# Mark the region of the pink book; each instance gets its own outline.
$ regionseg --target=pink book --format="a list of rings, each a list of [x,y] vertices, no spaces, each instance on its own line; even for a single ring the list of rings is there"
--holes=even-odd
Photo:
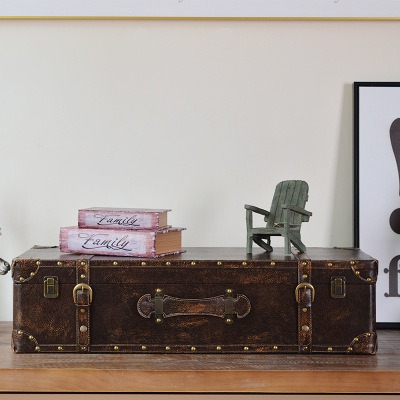
[[[167,222],[167,213],[172,210],[166,209],[152,209],[118,208],[106,208],[96,207],[92,208],[82,209],[78,211],[78,224],[79,228],[119,229],[124,230],[141,230],[145,229],[152,230],[156,230],[168,227]]]
[[[140,231],[107,229],[83,229],[76,227],[64,227],[60,229],[60,251],[68,253],[97,254],[102,255],[139,257],[154,258],[163,256],[169,254],[176,254],[184,252],[181,247],[181,231],[186,228],[171,228],[162,230],[144,230]]]

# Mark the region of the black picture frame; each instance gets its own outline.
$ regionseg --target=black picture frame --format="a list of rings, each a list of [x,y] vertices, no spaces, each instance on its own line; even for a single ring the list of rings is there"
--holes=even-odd
[[[388,152],[388,142],[390,145],[390,129],[395,118],[400,118],[400,82],[354,82],[354,182],[354,247],[359,248],[379,260],[379,270],[376,294],[377,300],[377,327],[381,329],[400,329],[400,285],[398,284],[400,268],[394,277],[392,261],[396,259],[397,255],[388,263],[393,254],[389,254],[386,248],[379,249],[379,243],[371,245],[368,240],[363,240],[364,236],[371,236],[372,232],[364,233],[368,228],[372,231],[376,228],[365,223],[365,218],[369,218],[368,214],[373,215],[377,208],[378,215],[381,211],[383,216],[381,226],[389,225],[389,217],[384,222],[385,216],[391,210],[386,206],[377,202],[374,210],[366,213],[367,206],[362,205],[368,185],[368,168],[375,168],[365,161],[366,152],[377,153],[370,159],[379,166],[373,170],[381,173],[371,174],[370,184],[374,187],[374,179],[382,178],[382,172],[388,172],[392,182],[394,174],[399,182],[400,171],[393,170],[396,165],[394,153]],[[383,311],[390,314],[391,308],[386,305],[392,300],[392,307],[396,310],[394,318],[381,315]],[[400,207],[399,187],[393,189],[393,195],[389,189],[390,196],[397,199]],[[399,233],[391,232],[395,242],[398,238],[399,250],[394,253],[400,254],[400,238]],[[381,232],[378,230],[374,233],[379,242]],[[389,235],[388,229],[385,228],[384,237]],[[396,115],[394,108],[398,108],[398,115]],[[367,137],[376,134],[376,138]],[[374,120],[376,118],[377,123],[373,125]],[[381,150],[385,157],[381,157]],[[380,206],[387,209],[381,210]],[[376,144],[377,148],[370,144]],[[377,128],[375,133],[372,131]]]

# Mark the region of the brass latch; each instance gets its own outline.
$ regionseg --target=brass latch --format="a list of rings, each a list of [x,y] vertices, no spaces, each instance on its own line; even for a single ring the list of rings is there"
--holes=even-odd
[[[47,276],[45,277],[44,278],[44,297],[47,298],[57,298],[59,295],[59,290],[58,277],[54,276]]]
[[[332,276],[331,279],[331,297],[334,298],[344,298],[346,295],[346,284],[345,277]]]

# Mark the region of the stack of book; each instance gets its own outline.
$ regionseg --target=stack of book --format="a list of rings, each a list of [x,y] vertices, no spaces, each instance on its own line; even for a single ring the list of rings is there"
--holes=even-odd
[[[78,227],[61,227],[60,232],[60,251],[70,253],[75,253],[154,258],[170,254],[176,254],[184,252],[181,246],[181,233],[185,228],[172,227],[167,224],[167,213],[172,210],[165,209],[93,208],[78,210]]]

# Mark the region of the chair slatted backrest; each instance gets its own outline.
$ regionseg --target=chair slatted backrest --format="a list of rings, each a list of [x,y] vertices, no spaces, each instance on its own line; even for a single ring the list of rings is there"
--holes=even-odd
[[[282,204],[296,206],[304,209],[308,198],[308,184],[304,181],[296,180],[281,181],[276,187],[271,206],[269,217],[266,217],[267,227],[273,228],[274,226],[283,224],[284,220],[284,212],[282,208]],[[304,217],[300,214],[296,213],[291,213],[290,225],[297,225],[300,227]]]

